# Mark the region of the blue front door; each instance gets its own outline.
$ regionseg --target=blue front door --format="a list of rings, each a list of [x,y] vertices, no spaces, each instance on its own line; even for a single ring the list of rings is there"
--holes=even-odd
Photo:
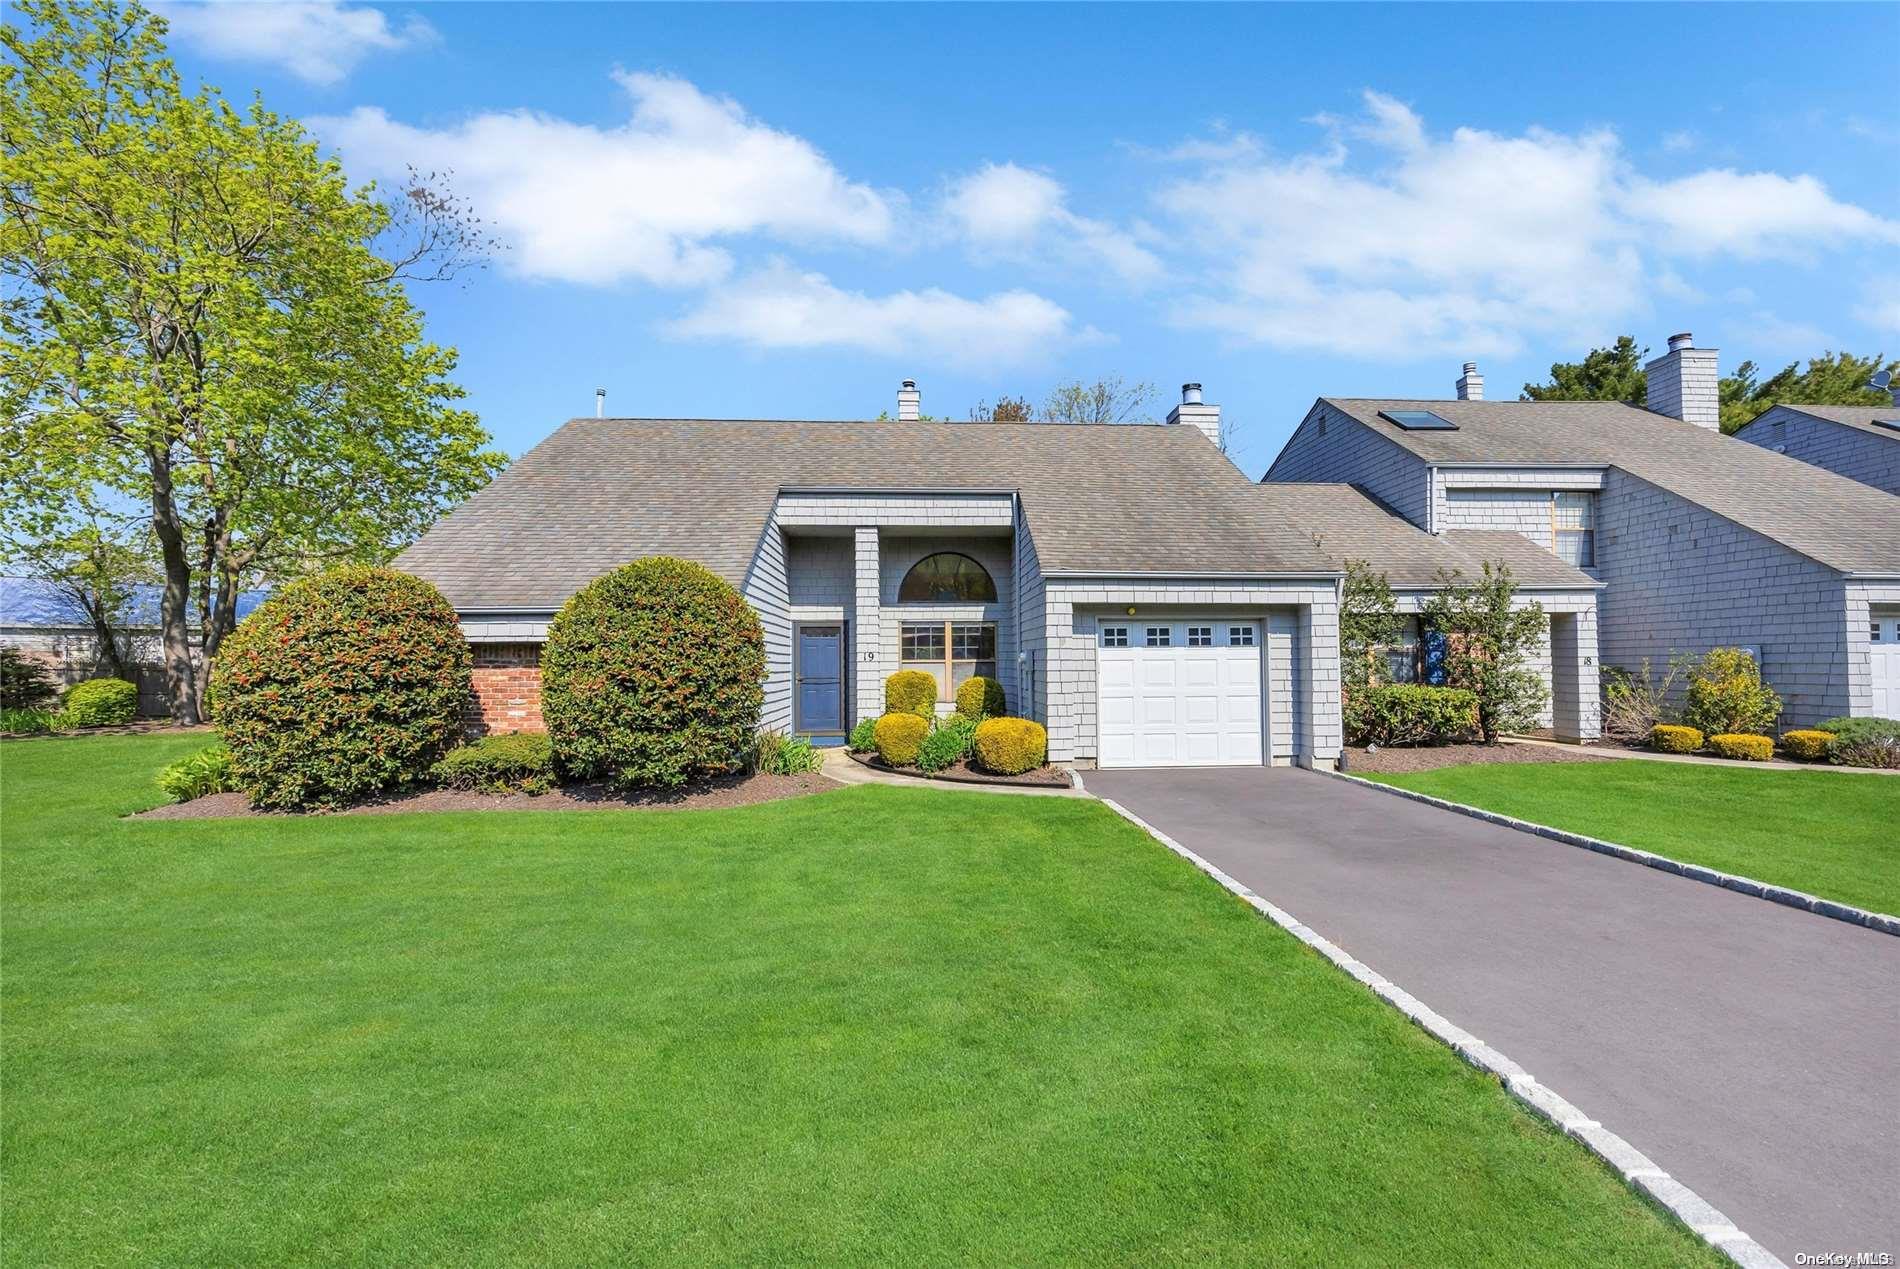
[[[842,730],[842,626],[835,624],[825,625],[801,625],[797,627],[795,656],[796,730],[807,733],[838,732]]]

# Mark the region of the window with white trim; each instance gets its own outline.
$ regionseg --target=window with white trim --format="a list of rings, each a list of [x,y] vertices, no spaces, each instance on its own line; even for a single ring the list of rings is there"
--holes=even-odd
[[[1209,647],[1213,645],[1213,628],[1209,626],[1188,626],[1187,631],[1187,644],[1191,647]]]
[[[1250,647],[1255,645],[1255,630],[1251,625],[1241,625],[1239,626],[1230,626],[1228,630],[1228,647]]]
[[[1145,636],[1145,645],[1149,647],[1171,647],[1171,628],[1167,626],[1152,627],[1146,627]]]
[[[902,669],[928,671],[937,682],[939,701],[954,702],[956,688],[973,676],[996,678],[996,628],[993,623],[945,622],[904,622],[900,628],[900,661]]]
[[[1551,512],[1554,550],[1559,558],[1580,568],[1594,567],[1594,494],[1590,491],[1554,491]]]

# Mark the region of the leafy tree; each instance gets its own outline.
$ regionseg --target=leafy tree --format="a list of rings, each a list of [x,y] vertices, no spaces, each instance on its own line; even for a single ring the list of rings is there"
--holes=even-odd
[[[1520,399],[1533,401],[1590,400],[1622,401],[1642,406],[1646,400],[1646,375],[1644,370],[1649,349],[1638,347],[1632,336],[1619,336],[1612,347],[1592,349],[1581,362],[1552,364],[1550,382],[1543,384],[1525,384]]]
[[[1883,368],[1900,375],[1900,360],[1886,361],[1883,353],[1867,357],[1829,351],[1809,360],[1804,370],[1794,361],[1766,380],[1759,379],[1760,369],[1754,361],[1743,361],[1732,375],[1722,377],[1719,383],[1720,430],[1730,434],[1779,403],[1886,405],[1889,395],[1866,386],[1873,373]],[[1552,364],[1549,382],[1524,385],[1520,400],[1611,400],[1646,405],[1646,348],[1638,348],[1632,336],[1620,336],[1612,347],[1592,349],[1581,362]]]
[[[1043,418],[1051,422],[1103,424],[1144,421],[1144,414],[1158,395],[1154,385],[1147,382],[1128,383],[1118,376],[1108,376],[1089,384],[1077,380],[1058,385],[1045,400]]]
[[[1514,608],[1515,585],[1508,567],[1486,563],[1479,581],[1468,585],[1459,571],[1438,574],[1439,588],[1422,609],[1427,624],[1445,635],[1447,679],[1451,686],[1466,688],[1477,696],[1479,729],[1484,743],[1494,743],[1501,732],[1532,728],[1549,694],[1537,672],[1529,663],[1530,656],[1544,645],[1549,627],[1545,614],[1538,603]]]
[[[1900,376],[1900,359],[1885,361],[1883,353],[1864,358],[1850,353],[1829,351],[1809,360],[1804,370],[1794,361],[1767,379],[1758,381],[1759,369],[1753,361],[1741,362],[1734,375],[1722,378],[1720,393],[1720,419],[1722,432],[1730,434],[1780,403],[1887,405],[1891,399],[1888,393],[1867,386],[1872,375],[1883,368]]]
[[[30,575],[42,579],[87,616],[99,653],[116,679],[131,679],[134,659],[130,629],[138,588],[159,582],[161,574],[153,558],[148,540],[105,525],[96,513],[84,523],[49,535],[11,544],[7,554]]]
[[[1025,423],[1033,421],[1032,409],[1026,397],[1012,398],[1004,394],[992,406],[986,399],[970,409],[970,421],[975,422],[998,423]]]
[[[9,59],[0,68],[0,146],[4,147],[0,264],[8,284],[0,316],[0,393],[9,440],[0,456],[0,508],[22,536],[51,535],[62,509],[76,503],[133,505],[149,516],[163,576],[161,623],[167,688],[176,720],[201,718],[203,679],[191,660],[186,601],[196,590],[206,663],[235,624],[235,598],[250,579],[300,573],[328,560],[383,560],[500,467],[473,415],[455,407],[454,352],[427,342],[403,282],[452,276],[486,248],[477,223],[434,178],[414,178],[392,209],[370,188],[353,190],[298,126],[253,103],[241,110],[208,87],[188,96],[163,51],[164,22],[126,0],[21,0],[27,27],[0,26]]]
[[[1348,560],[1345,564],[1344,595],[1339,620],[1339,634],[1342,656],[1342,678],[1347,689],[1372,685],[1385,677],[1379,650],[1398,641],[1403,631],[1403,620],[1397,612],[1393,593],[1384,573],[1375,572],[1364,560]]]

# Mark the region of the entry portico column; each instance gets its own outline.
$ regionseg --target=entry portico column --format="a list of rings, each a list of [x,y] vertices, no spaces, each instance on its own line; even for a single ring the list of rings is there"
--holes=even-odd
[[[854,538],[854,594],[851,677],[855,683],[856,719],[875,718],[883,713],[883,652],[880,581],[880,535],[877,526],[857,526]]]
[[[1572,741],[1597,740],[1601,735],[1596,618],[1594,607],[1575,613],[1552,612],[1550,640],[1553,731],[1560,740]]]

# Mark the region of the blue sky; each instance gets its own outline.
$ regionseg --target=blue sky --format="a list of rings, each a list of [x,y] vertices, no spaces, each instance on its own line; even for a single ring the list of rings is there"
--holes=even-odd
[[[301,118],[363,179],[443,166],[510,248],[469,285],[418,288],[433,339],[457,346],[472,405],[508,451],[519,454],[607,388],[610,413],[657,416],[865,418],[891,408],[900,378],[919,379],[927,412],[961,419],[976,401],[1109,374],[1157,383],[1163,410],[1183,380],[1199,380],[1237,426],[1236,461],[1258,474],[1317,394],[1448,396],[1462,360],[1479,360],[1494,398],[1624,331],[1657,348],[1676,329],[1721,348],[1725,372],[1745,356],[1772,365],[1830,348],[1900,353],[1900,114],[1883,82],[1900,39],[1900,6],[705,6],[316,3],[166,6],[182,71]]]

